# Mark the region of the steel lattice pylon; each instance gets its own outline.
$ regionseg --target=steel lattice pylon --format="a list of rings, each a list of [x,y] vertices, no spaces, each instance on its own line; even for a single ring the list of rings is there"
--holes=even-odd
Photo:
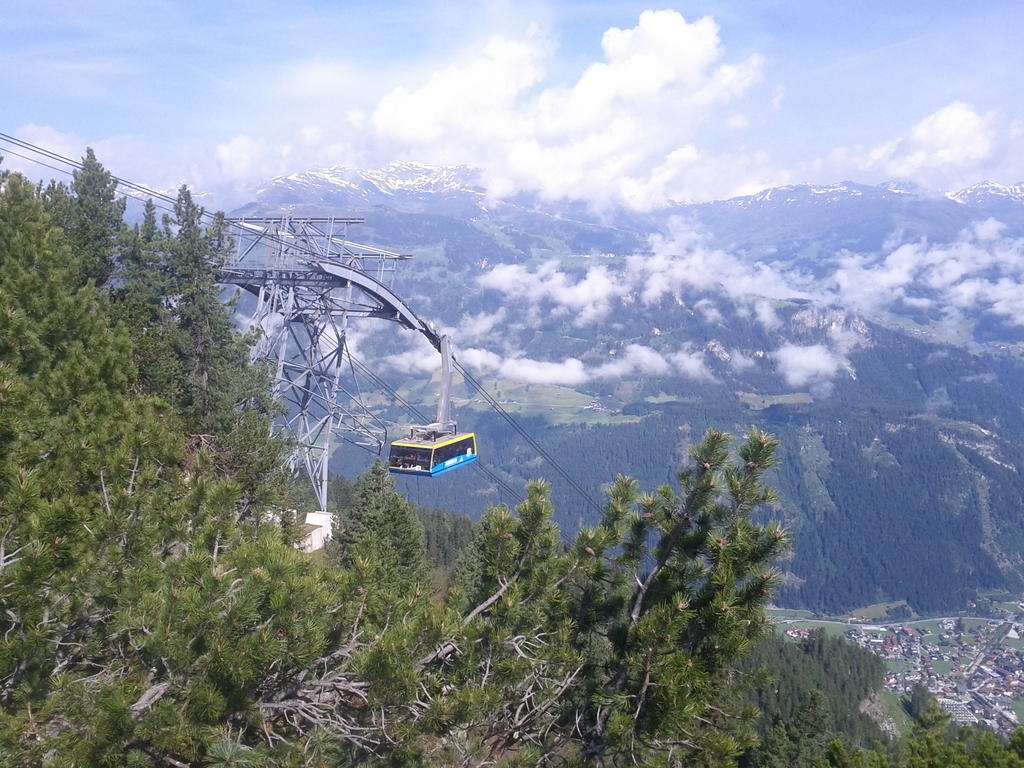
[[[240,287],[257,298],[251,321],[263,332],[252,353],[253,359],[267,361],[273,366],[275,395],[285,406],[287,415],[277,424],[296,440],[296,450],[290,460],[294,471],[303,466],[312,482],[320,511],[326,511],[328,468],[332,448],[344,440],[378,452],[387,438],[384,423],[361,404],[358,383],[345,345],[349,317],[379,317],[424,333],[439,347],[436,332],[414,315],[388,286],[398,261],[412,257],[348,241],[348,227],[363,220],[350,218],[264,217],[229,219],[237,245],[233,260],[221,270],[220,282]]]

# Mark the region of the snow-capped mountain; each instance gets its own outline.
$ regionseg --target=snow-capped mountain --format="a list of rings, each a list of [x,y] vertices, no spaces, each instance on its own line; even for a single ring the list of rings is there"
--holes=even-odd
[[[941,195],[898,180],[874,185],[845,181],[832,184],[798,184],[769,188],[750,195],[703,203],[670,203],[646,214],[619,208],[595,213],[580,201],[544,201],[531,192],[523,192],[500,202],[488,199],[480,170],[469,166],[436,166],[400,160],[377,169],[354,169],[336,165],[273,178],[260,187],[248,209],[283,209],[292,210],[336,208],[342,211],[365,210],[382,206],[400,213],[429,213],[467,217],[501,217],[525,213],[643,232],[661,229],[670,217],[679,215],[704,222],[708,229],[720,235],[748,230],[763,242],[766,229],[812,236],[826,227],[828,231],[872,231],[872,241],[897,229],[929,238],[946,238],[980,215],[1004,216],[1011,230],[1017,229],[1015,222],[1024,219],[1024,184],[1006,186],[987,181]]]
[[[479,194],[483,191],[479,184],[479,171],[468,166],[433,166],[405,161],[397,161],[389,164],[382,169],[358,171],[357,174],[386,194],[412,193],[417,194],[446,194],[469,191]]]
[[[435,166],[397,160],[379,169],[353,169],[337,165],[274,178],[257,189],[257,201],[263,205],[325,205],[345,208],[392,207],[398,210],[422,210],[430,207],[479,209],[483,207],[484,193],[478,182],[479,172],[467,166]]]
[[[997,218],[1019,216],[1024,209],[1024,182],[1013,185],[1004,185],[989,181],[984,181],[961,190],[949,193],[947,197],[959,203],[977,210],[983,211]]]
[[[741,196],[711,203],[720,202],[739,208],[752,208],[766,203],[788,205],[796,205],[809,203],[821,205],[840,202],[851,198],[888,199],[920,194],[920,190],[910,185],[891,182],[878,185],[869,185],[848,181],[842,181],[837,183],[824,185],[806,184],[789,185],[767,188],[751,195]]]

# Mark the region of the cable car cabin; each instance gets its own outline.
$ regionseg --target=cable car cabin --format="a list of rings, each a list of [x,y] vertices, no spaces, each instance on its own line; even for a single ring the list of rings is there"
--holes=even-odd
[[[458,434],[434,432],[414,427],[408,439],[392,442],[388,464],[389,471],[393,473],[432,477],[469,464],[477,459],[477,450],[475,433]]]

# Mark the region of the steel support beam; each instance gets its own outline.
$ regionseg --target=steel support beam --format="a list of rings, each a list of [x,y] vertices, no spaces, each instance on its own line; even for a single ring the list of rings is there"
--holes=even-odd
[[[361,223],[362,219],[318,217],[229,218],[236,238],[235,256],[220,270],[220,283],[236,286],[257,297],[251,323],[262,332],[252,352],[253,361],[265,361],[274,368],[274,395],[285,405],[286,415],[274,426],[296,440],[296,450],[290,460],[293,470],[304,469],[312,484],[320,511],[325,511],[330,454],[342,442],[354,443],[379,453],[387,437],[384,422],[362,405],[353,366],[347,359],[346,339],[349,317],[372,317],[389,320],[424,334],[440,350],[440,337],[429,325],[420,320],[388,286],[398,262],[412,257],[347,240],[348,225]]]

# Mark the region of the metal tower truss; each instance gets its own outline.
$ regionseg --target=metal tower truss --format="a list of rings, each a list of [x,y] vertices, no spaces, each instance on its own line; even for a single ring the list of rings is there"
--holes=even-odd
[[[293,471],[304,467],[314,487],[320,510],[325,512],[329,461],[333,448],[344,440],[378,453],[387,439],[385,424],[364,406],[345,341],[350,317],[373,317],[390,320],[423,333],[440,349],[440,339],[430,326],[419,319],[388,286],[398,262],[412,257],[346,240],[347,228],[363,219],[294,217],[229,218],[237,244],[234,257],[221,270],[220,283],[237,286],[256,297],[252,323],[263,332],[252,351],[253,359],[269,362],[275,369],[275,395],[286,408],[286,415],[277,425],[296,440],[296,450],[291,459]]]

